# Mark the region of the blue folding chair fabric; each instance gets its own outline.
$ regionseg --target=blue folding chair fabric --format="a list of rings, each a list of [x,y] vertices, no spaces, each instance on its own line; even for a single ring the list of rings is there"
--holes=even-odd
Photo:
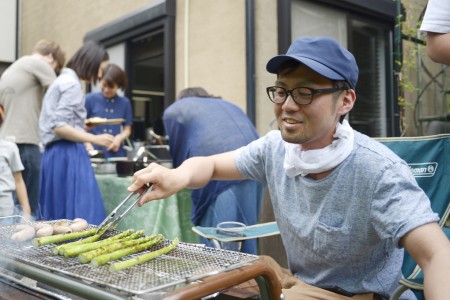
[[[387,146],[400,157],[408,163],[419,185],[427,195],[431,202],[431,206],[433,211],[439,214],[440,219],[439,226],[444,227],[450,213],[450,133],[430,136],[416,137],[386,138],[377,138],[377,140]],[[409,288],[413,290],[419,300],[423,298],[423,274],[420,268],[417,264],[406,251],[402,269],[403,274],[406,279],[400,281],[400,287],[390,299],[398,299],[403,292]],[[450,230],[444,229],[448,237]]]

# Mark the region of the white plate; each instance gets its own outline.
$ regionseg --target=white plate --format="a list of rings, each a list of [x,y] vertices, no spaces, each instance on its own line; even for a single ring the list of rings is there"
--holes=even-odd
[[[98,125],[105,125],[107,124],[112,125],[121,124],[126,120],[122,118],[112,119],[110,119],[94,117],[95,118],[90,118],[85,120],[86,125],[87,124]]]
[[[106,161],[111,162],[123,161],[127,161],[129,159],[126,157],[109,157],[111,158],[107,158]]]
[[[92,158],[90,159],[92,163],[103,163],[107,161],[103,158]]]

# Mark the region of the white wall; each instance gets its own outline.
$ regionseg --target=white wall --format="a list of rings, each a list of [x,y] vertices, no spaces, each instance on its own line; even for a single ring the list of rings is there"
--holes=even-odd
[[[0,55],[0,62],[12,62],[16,60],[16,13],[17,9],[16,4],[16,0],[0,0],[0,34],[1,38]]]

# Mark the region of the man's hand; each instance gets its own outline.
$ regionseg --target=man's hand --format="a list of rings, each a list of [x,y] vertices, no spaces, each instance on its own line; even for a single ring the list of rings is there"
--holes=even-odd
[[[128,192],[143,192],[147,183],[153,184],[152,190],[148,192],[138,201],[138,206],[141,206],[149,201],[162,199],[170,196],[182,189],[186,187],[186,180],[184,179],[183,172],[178,169],[170,169],[155,163],[151,163],[149,166],[139,171],[134,174],[132,183],[128,188]]]

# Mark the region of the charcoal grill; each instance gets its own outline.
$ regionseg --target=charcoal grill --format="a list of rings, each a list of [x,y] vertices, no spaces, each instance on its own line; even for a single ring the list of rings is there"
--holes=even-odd
[[[88,264],[81,264],[77,258],[66,258],[52,253],[53,244],[37,248],[32,246],[31,242],[17,242],[10,240],[15,226],[9,225],[0,227],[0,265],[4,268],[82,297],[90,299],[130,299],[138,296],[144,299],[154,299],[158,295],[162,297],[173,294],[172,299],[191,299],[209,295],[250,279],[255,278],[268,299],[278,299],[281,293],[275,281],[273,273],[261,264],[257,263],[258,257],[254,255],[217,249],[195,244],[179,243],[176,249],[149,262],[113,274],[108,270],[109,264],[96,268]],[[171,240],[165,240],[163,244],[152,247],[147,251],[154,251],[170,244]],[[141,253],[127,256],[126,260]],[[117,234],[117,231],[109,233],[109,235]]]

